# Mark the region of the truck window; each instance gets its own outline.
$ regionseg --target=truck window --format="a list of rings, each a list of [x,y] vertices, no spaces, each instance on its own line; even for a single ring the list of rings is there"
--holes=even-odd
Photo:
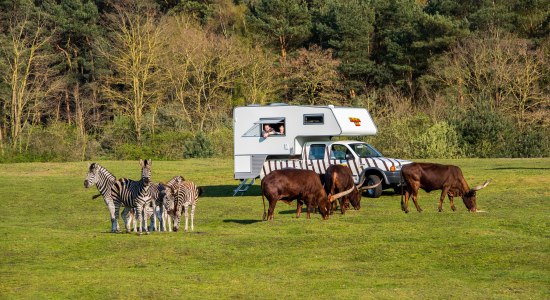
[[[351,155],[351,152],[345,145],[335,144],[331,146],[331,152],[330,159],[345,160],[346,160],[346,157],[348,154]]]
[[[312,160],[319,159],[324,159],[325,153],[326,144],[313,144],[311,145],[310,146],[308,155],[308,159]]]
[[[324,124],[324,114],[305,114],[304,117],[304,125],[320,125]]]
[[[377,157],[382,157],[382,154],[376,150],[376,149],[369,145],[365,143],[356,143],[348,145],[352,148],[352,149],[360,158]]]

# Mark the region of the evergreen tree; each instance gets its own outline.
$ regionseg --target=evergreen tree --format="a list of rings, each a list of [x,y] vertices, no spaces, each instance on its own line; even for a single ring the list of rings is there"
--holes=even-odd
[[[374,28],[374,12],[366,1],[358,0],[350,1],[335,0],[328,1],[318,8],[319,15],[315,24],[316,39],[326,48],[333,48],[335,56],[341,60],[340,69],[345,78],[347,86],[351,94],[358,90],[364,90],[375,77],[376,70],[373,59],[371,59]]]
[[[307,4],[304,0],[297,1],[293,0],[260,0],[255,4],[249,4],[249,14],[247,18],[253,29],[263,34],[271,43],[277,43],[280,49],[282,59],[286,59],[286,54],[289,48],[294,48],[299,46],[310,37],[312,24]]]

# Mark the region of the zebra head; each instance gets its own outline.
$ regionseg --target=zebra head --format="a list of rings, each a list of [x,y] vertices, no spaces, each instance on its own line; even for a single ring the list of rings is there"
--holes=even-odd
[[[164,207],[168,214],[173,216],[174,208],[174,204],[177,192],[177,190],[173,188],[173,187],[169,185],[165,185],[164,194],[163,192],[162,200],[162,204]]]
[[[150,160],[141,160],[140,158],[141,174],[141,179],[146,187],[147,186],[148,186],[150,182],[151,176],[151,169],[152,161]]]
[[[98,165],[96,163],[92,163],[89,167],[89,168],[86,179],[84,181],[84,187],[87,188],[91,187],[92,186],[96,183],[98,179],[98,175],[97,173],[98,169]]]
[[[173,187],[177,186],[180,183],[186,180],[183,177],[178,175],[178,176],[173,177],[171,180],[166,183],[166,185]]]

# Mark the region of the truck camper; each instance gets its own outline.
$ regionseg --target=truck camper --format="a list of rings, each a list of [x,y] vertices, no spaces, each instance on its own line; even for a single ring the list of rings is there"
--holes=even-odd
[[[349,140],[345,141],[332,139],[336,137],[356,137],[377,134],[377,129],[368,111],[363,108],[327,106],[300,106],[275,103],[268,105],[252,105],[233,108],[234,132],[234,178],[242,181],[234,191],[234,195],[246,192],[257,177],[261,179],[273,170],[286,168],[309,169],[322,175],[331,164],[344,164],[350,166],[356,185],[363,174],[368,178],[363,185],[371,185],[382,180],[382,184],[365,192],[370,197],[379,197],[384,189],[397,187],[400,182],[400,168],[411,161],[383,157],[383,155],[367,143]]]

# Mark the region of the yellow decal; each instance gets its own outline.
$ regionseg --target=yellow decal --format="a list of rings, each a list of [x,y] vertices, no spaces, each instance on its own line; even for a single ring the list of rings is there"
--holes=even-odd
[[[356,127],[357,126],[361,126],[361,122],[360,118],[350,117],[349,118],[350,122],[354,123]]]

